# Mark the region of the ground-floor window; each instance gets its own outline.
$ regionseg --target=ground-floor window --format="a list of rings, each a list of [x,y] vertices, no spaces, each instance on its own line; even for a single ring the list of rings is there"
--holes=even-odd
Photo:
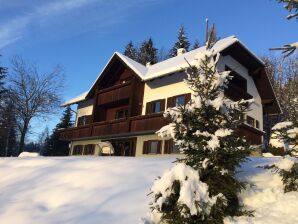
[[[169,139],[171,140],[165,140],[164,149],[164,154],[176,154],[180,153],[179,147],[174,143],[173,139]]]
[[[85,145],[84,148],[84,155],[94,155],[95,149],[95,145],[93,144],[87,144],[89,145]]]
[[[162,141],[158,140],[150,140],[148,141],[144,141],[143,150],[143,154],[160,154],[161,152],[161,145]]]
[[[73,155],[82,155],[83,153],[83,145],[75,145],[73,148],[72,156]]]

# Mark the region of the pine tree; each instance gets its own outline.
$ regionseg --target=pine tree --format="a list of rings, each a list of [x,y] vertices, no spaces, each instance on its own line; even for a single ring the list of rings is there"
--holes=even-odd
[[[13,104],[10,97],[9,92],[5,92],[2,97],[4,98],[1,101],[0,116],[1,114],[0,121],[0,155],[3,156],[10,156],[14,155],[16,150],[17,145],[16,147],[17,124],[14,105]]]
[[[170,51],[170,57],[175,57],[177,55],[177,51],[179,48],[183,48],[187,51],[189,50],[190,44],[186,35],[184,26],[181,26],[179,29],[177,38],[178,38],[177,42],[175,43],[173,47]]]
[[[154,47],[154,44],[152,38],[150,37],[149,39],[142,42],[140,47],[139,49],[138,58],[138,62],[144,65],[145,65],[148,63],[154,64],[157,63],[157,48]]]
[[[69,141],[60,140],[59,137],[59,130],[64,128],[68,128],[72,126],[73,125],[72,118],[72,114],[70,106],[68,106],[64,111],[61,120],[56,126],[53,131],[53,132],[50,137],[45,139],[45,145],[43,155],[48,156],[65,156],[69,155]]]
[[[130,41],[126,46],[124,51],[124,55],[132,59],[137,61],[138,59],[138,54],[137,50],[134,46],[132,41]]]
[[[242,210],[237,196],[244,187],[244,183],[237,180],[235,176],[240,163],[245,161],[250,152],[249,147],[244,138],[237,135],[236,130],[243,122],[243,114],[247,112],[250,101],[241,100],[236,102],[232,102],[224,96],[224,90],[227,86],[229,79],[229,71],[220,72],[216,69],[216,65],[219,55],[213,55],[210,43],[208,41],[206,53],[199,61],[197,66],[188,68],[187,73],[188,77],[186,81],[189,87],[193,92],[194,98],[185,106],[174,107],[166,111],[164,115],[171,119],[171,123],[158,131],[160,137],[171,137],[175,143],[184,154],[184,158],[176,160],[178,164],[185,164],[188,168],[183,168],[184,172],[173,173],[173,175],[166,174],[156,181],[158,183],[161,179],[173,180],[172,185],[167,185],[166,189],[162,189],[166,181],[161,184],[154,184],[153,189],[154,196],[152,207],[152,214],[156,214],[161,216],[161,220],[167,223],[223,223],[224,216],[237,216],[251,213],[243,210]],[[185,185],[189,186],[193,186],[192,191],[195,196],[193,196],[191,205],[182,202],[184,195],[180,194]],[[209,195],[200,195],[200,186],[208,186]],[[181,175],[191,168],[193,171],[187,171],[190,173],[182,178]],[[183,194],[187,193],[183,190]],[[191,174],[193,172],[198,174]]]
[[[199,45],[199,41],[196,39],[193,46],[192,50],[194,50],[200,47]]]

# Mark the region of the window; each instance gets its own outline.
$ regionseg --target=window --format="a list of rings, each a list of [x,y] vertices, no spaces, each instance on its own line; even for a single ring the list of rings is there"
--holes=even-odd
[[[256,128],[259,129],[260,128],[260,124],[258,120],[256,120]]]
[[[179,154],[180,152],[180,151],[177,145],[176,146],[174,142],[171,138],[170,140],[165,140],[164,149],[164,154],[171,154],[171,153],[175,154]]]
[[[82,155],[83,153],[83,145],[75,145],[73,148],[72,156],[73,155]]]
[[[184,106],[189,100],[190,102],[191,96],[191,94],[190,93],[186,93],[188,94],[179,95],[167,98],[167,108],[180,106]]]
[[[128,109],[121,109],[117,111],[116,110],[115,119],[127,118],[128,116]]]
[[[148,141],[145,141],[143,147],[143,154],[160,154],[161,152],[161,141],[157,140],[152,140]]]
[[[85,145],[84,148],[84,155],[94,155],[95,149],[95,145],[93,144],[87,144],[89,145]]]
[[[155,101],[157,102],[153,102],[153,113],[156,113],[161,112],[161,105],[160,101]]]
[[[131,82],[132,77],[126,77],[128,78],[121,79],[120,82],[122,84],[126,83]]]
[[[175,105],[176,107],[180,106],[184,106],[185,104],[185,96],[183,95],[181,96],[179,96],[175,98]]]
[[[146,114],[157,113],[164,111],[165,107],[165,99],[159,99],[161,100],[157,100],[150,102],[149,101],[146,105]]]
[[[78,126],[80,126],[85,125],[91,123],[92,116],[90,115],[85,115],[87,116],[82,116],[78,117],[77,127]]]
[[[251,126],[254,127],[254,120],[255,122],[254,118],[253,118],[249,116],[247,116],[246,119],[246,123]]]

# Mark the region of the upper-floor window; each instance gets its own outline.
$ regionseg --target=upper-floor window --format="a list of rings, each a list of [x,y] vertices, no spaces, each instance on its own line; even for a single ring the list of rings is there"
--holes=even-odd
[[[246,123],[251,126],[255,128],[260,129],[260,122],[257,120],[247,115],[246,118]]]
[[[253,118],[249,116],[247,116],[246,119],[246,123],[253,127],[254,127],[254,122],[255,122],[254,118]]]
[[[177,96],[175,99],[175,106],[178,107],[176,106],[181,106],[185,105],[185,95],[181,95],[183,96]]]
[[[146,105],[146,114],[154,113],[158,113],[164,111],[165,107],[165,99],[159,99],[161,100],[157,100],[149,102]]]
[[[191,98],[191,94],[189,93],[185,94],[184,94],[171,97],[167,98],[167,108],[172,107],[184,106]]]
[[[92,115],[84,115],[86,116],[82,116],[78,117],[78,119],[77,126],[81,126],[84,125],[89,124],[91,123]]]
[[[153,106],[153,112],[156,113],[161,112],[161,102],[159,101],[155,101],[157,102],[153,102],[152,108]]]
[[[115,119],[127,118],[128,116],[128,109],[121,109],[117,111],[116,110]]]

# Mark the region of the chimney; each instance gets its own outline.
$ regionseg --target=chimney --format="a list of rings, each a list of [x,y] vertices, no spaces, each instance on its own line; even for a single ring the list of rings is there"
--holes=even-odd
[[[151,62],[147,62],[146,65],[147,68],[151,66]]]
[[[186,53],[186,49],[184,48],[181,48],[177,49],[177,56],[181,55],[185,53]]]

